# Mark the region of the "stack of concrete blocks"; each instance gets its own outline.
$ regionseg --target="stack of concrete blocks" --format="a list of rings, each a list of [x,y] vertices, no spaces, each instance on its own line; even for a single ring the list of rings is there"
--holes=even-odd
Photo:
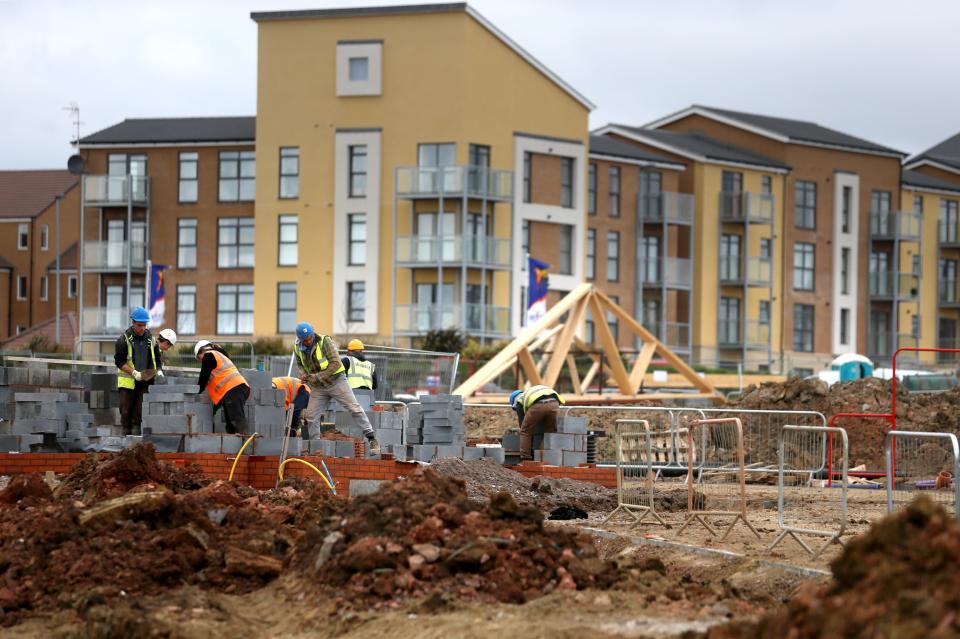
[[[189,435],[208,435],[213,439],[213,413],[212,406],[205,394],[198,394],[199,387],[194,384],[184,383],[186,380],[162,378],[148,388],[147,393],[143,396],[142,411],[142,435],[145,442],[153,443],[158,452],[221,452],[220,440],[216,439],[216,451],[210,451],[210,444],[203,446]],[[187,439],[193,440],[188,445]]]
[[[94,416],[94,424],[99,427],[119,427],[120,423],[119,404],[119,398],[117,384],[117,377],[115,373],[88,373],[89,380],[84,386],[86,400]]]
[[[373,411],[375,404],[374,391],[366,389],[354,389],[354,395],[374,429],[375,436],[381,447],[381,451],[398,455],[398,459],[405,459],[403,447],[403,436],[404,422],[402,413],[389,411]],[[337,431],[358,440],[366,440],[361,426],[355,423],[353,416],[343,407],[333,401],[323,417],[323,421],[332,422]],[[314,440],[309,443],[311,453],[327,456],[346,457],[353,457],[352,442],[332,440]]]
[[[561,416],[557,418],[557,432],[544,432],[542,426],[537,427],[532,439],[534,460],[549,465],[574,467],[586,463],[587,418],[582,417]],[[502,438],[502,448],[505,453],[505,464],[510,465],[520,464],[520,435],[518,431],[510,430]]]
[[[82,395],[80,391],[66,389],[61,391],[55,390],[35,393],[21,392],[14,393],[15,411],[11,432],[12,436],[20,436],[18,452],[35,451],[52,452],[61,451],[61,440],[71,441],[84,439],[85,431],[93,424],[93,415],[89,414],[87,404],[81,400]],[[7,452],[12,452],[13,442],[7,441]],[[80,443],[81,451],[85,442]]]
[[[247,450],[250,454],[278,456],[283,452],[286,424],[285,398],[284,391],[272,388],[272,373],[251,369],[240,369],[250,388],[250,393],[245,406],[245,410],[251,434],[257,432],[258,436]],[[226,434],[223,409],[218,412],[215,428],[224,435],[224,443],[232,445],[237,438]],[[295,438],[290,438],[287,447],[287,455],[299,455],[303,451],[299,441]]]
[[[466,446],[466,429],[464,421],[462,396],[439,394],[421,396],[418,414],[419,427],[408,427],[408,446],[406,452],[406,459],[424,462],[430,462],[446,458],[457,457],[467,460],[479,459],[484,456],[484,449]]]

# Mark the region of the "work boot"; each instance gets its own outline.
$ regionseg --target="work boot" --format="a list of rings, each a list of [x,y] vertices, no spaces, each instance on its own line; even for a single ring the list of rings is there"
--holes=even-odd
[[[367,447],[369,455],[379,455],[381,451],[380,445],[375,436],[367,436]]]

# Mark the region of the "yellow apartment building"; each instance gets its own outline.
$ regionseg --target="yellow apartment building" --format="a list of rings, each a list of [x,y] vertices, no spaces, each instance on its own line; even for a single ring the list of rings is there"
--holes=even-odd
[[[261,336],[289,332],[288,317],[312,321],[319,331],[408,344],[431,329],[454,327],[480,339],[506,338],[518,332],[522,316],[524,251],[537,255],[552,236],[559,237],[569,269],[551,275],[551,287],[561,294],[583,280],[587,143],[590,102],[468,5],[452,4],[252,13],[258,25],[255,329]],[[524,230],[533,224],[552,233],[537,232],[541,242],[523,246]]]

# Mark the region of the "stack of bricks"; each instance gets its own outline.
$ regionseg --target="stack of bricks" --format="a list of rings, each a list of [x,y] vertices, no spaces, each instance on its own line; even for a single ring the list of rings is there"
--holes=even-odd
[[[578,466],[586,463],[587,419],[582,417],[557,416],[557,432],[543,432],[542,427],[538,427],[533,436],[533,450],[534,460],[547,465],[562,466]],[[520,434],[515,431],[508,431],[501,439],[505,456],[504,463],[515,465],[520,464]]]
[[[469,461],[484,457],[484,449],[466,446],[466,431],[463,412],[463,397],[455,395],[438,394],[421,396],[419,408],[416,412],[415,419],[407,426],[408,444],[406,451],[406,459],[424,462],[429,462],[451,457],[459,457]],[[410,406],[412,413],[415,406]]]

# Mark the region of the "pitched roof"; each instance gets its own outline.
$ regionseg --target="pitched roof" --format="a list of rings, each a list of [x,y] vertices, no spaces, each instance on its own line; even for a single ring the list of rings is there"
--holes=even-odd
[[[0,271],[8,271],[13,269],[14,265],[1,255],[0,257]]]
[[[926,163],[940,164],[960,172],[960,133],[951,137],[919,154],[908,159],[904,162],[906,167],[911,167]]]
[[[700,105],[694,105],[646,125],[651,128],[657,128],[691,115],[699,115],[730,124],[783,142],[827,147],[867,153],[905,157],[905,153],[882,145],[823,126],[814,122],[756,114]]]
[[[80,139],[80,146],[106,144],[151,144],[205,142],[253,142],[255,138],[256,119],[252,116],[239,116],[235,117],[206,117],[129,119]]]
[[[617,124],[610,124],[600,129],[597,133],[618,133],[642,143],[697,161],[742,164],[783,172],[789,171],[790,167],[782,162],[768,157],[709,137],[701,133],[685,133],[654,129],[634,127]]]
[[[56,317],[52,317],[40,322],[0,344],[4,350],[23,349],[27,348],[34,339],[41,338],[49,345],[54,345],[56,336]],[[77,334],[77,320],[75,312],[63,312],[60,316],[61,339],[60,344],[66,346],[74,345]]]
[[[465,2],[452,3],[334,8],[328,9],[288,10],[251,13],[251,19],[258,22],[276,20],[330,18],[420,14],[433,13],[450,13],[463,12],[475,20],[488,31],[578,102],[589,110],[594,110],[597,106],[566,82],[487,19]]]
[[[684,165],[664,156],[652,152],[607,135],[591,135],[589,141],[589,152],[592,154],[622,158],[650,163],[675,165],[678,169],[683,169]]]
[[[932,190],[950,191],[960,194],[960,184],[954,183],[916,171],[904,169],[901,174],[901,183],[909,187]]]
[[[0,171],[0,218],[36,217],[54,201],[56,195],[67,191],[78,183],[78,177],[65,170],[17,170],[13,171]]]
[[[78,243],[74,241],[66,250],[61,253],[60,260],[60,266],[61,270],[76,270],[78,267]],[[56,267],[56,258],[53,258],[47,267],[47,271],[54,271]]]

